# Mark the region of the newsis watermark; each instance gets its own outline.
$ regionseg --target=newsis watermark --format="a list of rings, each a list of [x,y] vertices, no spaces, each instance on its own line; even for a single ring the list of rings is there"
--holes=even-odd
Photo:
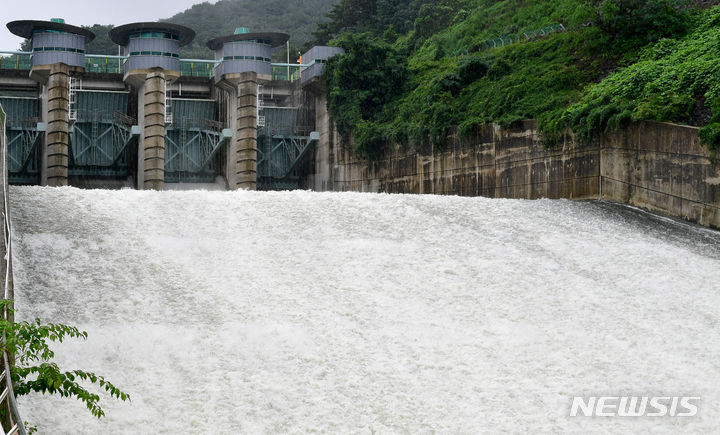
[[[571,417],[583,416],[590,417],[692,417],[697,415],[701,397],[681,396],[588,396],[582,397],[574,396],[570,412]]]

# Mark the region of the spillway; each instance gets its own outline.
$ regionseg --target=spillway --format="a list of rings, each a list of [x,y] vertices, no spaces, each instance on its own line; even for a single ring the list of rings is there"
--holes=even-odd
[[[12,187],[11,201],[14,223],[14,266],[18,318],[74,324],[90,333],[88,340],[55,345],[61,367],[86,369],[102,374],[133,397],[131,403],[102,399],[108,417],[98,421],[77,401],[34,394],[19,398],[21,414],[46,434],[164,433],[393,433],[604,432],[653,431],[659,433],[713,432],[720,420],[720,238],[718,233],[605,202],[538,201],[348,193],[85,190],[70,188]],[[701,396],[698,415],[691,418],[606,418],[568,417],[573,396],[646,395]]]

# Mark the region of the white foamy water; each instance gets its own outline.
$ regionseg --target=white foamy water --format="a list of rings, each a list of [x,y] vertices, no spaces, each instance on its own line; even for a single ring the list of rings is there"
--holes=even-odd
[[[720,426],[720,235],[606,203],[502,200],[430,196],[312,193],[83,191],[71,188],[12,187],[17,317],[74,324],[89,332],[89,340],[55,346],[62,368],[95,370],[132,395],[132,403],[103,400],[108,417],[98,421],[77,401],[38,395],[19,398],[22,416],[49,434],[169,433],[394,433],[601,432],[712,433]],[[697,418],[604,418],[568,417],[572,395],[630,395],[702,396]]]

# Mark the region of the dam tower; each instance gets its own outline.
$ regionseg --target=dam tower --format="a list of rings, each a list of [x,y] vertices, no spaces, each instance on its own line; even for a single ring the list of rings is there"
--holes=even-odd
[[[180,77],[180,47],[191,43],[196,33],[187,27],[168,23],[150,22],[139,22],[120,26],[112,29],[109,34],[111,40],[123,48],[126,58],[123,70],[123,81],[138,90],[137,95],[138,104],[137,115],[138,126],[141,132],[138,139],[137,180],[137,189],[148,189],[163,190],[165,181],[165,154],[166,126],[172,123],[172,116],[168,109],[168,98],[167,85]]]
[[[39,112],[40,119],[44,121],[45,131],[45,139],[40,154],[40,184],[50,186],[63,186],[68,184],[69,151],[71,123],[77,118],[72,106],[73,102],[75,77],[84,71],[86,43],[94,39],[95,35],[88,30],[67,24],[61,19],[55,18],[49,21],[22,20],[8,23],[7,27],[13,34],[31,40],[32,51],[30,77],[42,86],[42,97]]]
[[[238,28],[233,35],[217,38],[208,42],[207,46],[215,52],[216,67],[214,77],[215,85],[224,90],[228,95],[227,117],[226,122],[232,132],[232,139],[228,147],[226,167],[226,180],[231,189],[245,189],[256,190],[258,182],[258,128],[264,125],[259,114],[262,98],[262,86],[272,80],[272,70],[271,55],[273,48],[282,46],[289,40],[289,35],[282,33],[270,33],[266,32],[252,33],[246,28]]]

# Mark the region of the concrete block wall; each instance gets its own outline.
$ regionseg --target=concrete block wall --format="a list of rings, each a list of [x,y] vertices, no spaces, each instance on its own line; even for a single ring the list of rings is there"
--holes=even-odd
[[[537,123],[533,121],[525,121],[513,128],[503,130],[495,125],[492,140],[495,156],[495,197],[532,199],[543,198],[586,198],[598,196],[599,190],[599,178],[600,163],[598,146],[579,146],[569,137],[561,144],[551,149],[547,149],[542,145],[537,133]]]
[[[646,121],[632,125],[622,131],[611,134],[602,142],[601,161],[602,197],[678,217],[720,229],[720,164],[713,158],[709,149],[701,144],[696,127]]]
[[[525,199],[552,198],[584,199],[601,198],[624,203],[720,229],[720,165],[700,142],[697,128],[656,122],[639,122],[589,145],[579,145],[569,134],[559,146],[548,149],[543,146],[538,135],[536,121],[528,120],[506,129],[491,125],[481,127],[464,139],[450,133],[442,150],[434,147],[419,152],[395,147],[380,158],[371,162],[357,158],[349,147],[328,139],[333,131],[326,110],[317,110],[317,125],[322,137],[313,157],[314,169],[307,179],[307,186],[320,190],[457,195]]]
[[[542,198],[586,198],[598,196],[599,190],[599,150],[598,146],[586,148],[576,146],[573,142],[563,143],[559,149],[548,150],[543,147],[538,139],[534,121],[527,121],[513,129],[506,130],[493,126],[483,126],[467,138],[461,139],[455,134],[448,137],[447,142],[441,149],[432,146],[424,154],[397,148],[382,158],[372,162],[357,159],[348,148],[336,150],[339,156],[335,170],[339,176],[333,181],[339,190],[364,191],[380,191],[394,193],[410,193],[533,199]],[[333,171],[320,168],[324,175]],[[317,162],[322,162],[322,156],[316,156]]]

